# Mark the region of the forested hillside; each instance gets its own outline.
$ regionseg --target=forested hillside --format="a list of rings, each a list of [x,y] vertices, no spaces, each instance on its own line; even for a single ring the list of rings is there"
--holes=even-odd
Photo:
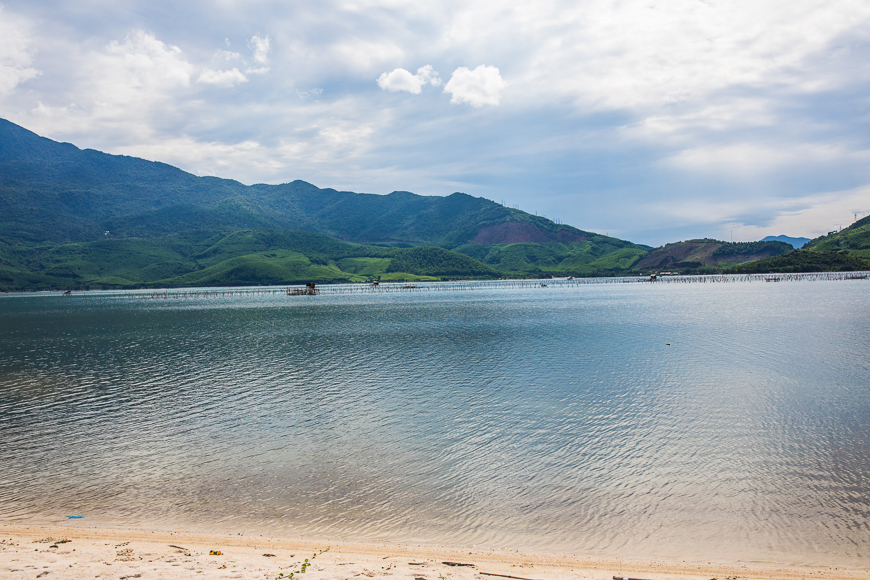
[[[362,194],[320,188],[300,180],[285,184],[246,186],[233,180],[195,176],[168,165],[130,157],[111,155],[49,140],[4,120],[0,120],[0,239],[7,242],[86,242],[106,236],[153,238],[192,231],[228,231],[242,229],[271,229],[312,231],[359,243],[398,243],[436,245],[450,249],[465,243],[570,242],[588,239],[589,233],[483,199],[459,193],[443,197],[397,192],[386,195]]]
[[[670,271],[798,271],[870,267],[870,217],[810,242],[802,254],[779,241],[735,243],[706,239],[674,243],[656,249],[568,226],[487,200],[456,192],[445,197],[423,196],[401,191],[380,195],[323,189],[299,180],[279,185],[245,185],[229,179],[198,177],[162,163],[104,153],[46,139],[5,120],[0,120],[0,289],[92,288],[269,284],[387,280],[427,280],[464,277],[528,277],[616,275]]]
[[[645,247],[584,231],[460,192],[443,197],[397,192],[379,195],[322,189],[300,180],[285,184],[247,186],[233,180],[194,176],[172,166],[130,157],[111,155],[47,139],[0,119],[0,288],[112,287],[278,283],[361,280],[592,274],[606,274],[628,266],[646,251]]]
[[[870,215],[839,231],[834,231],[808,242],[804,248],[778,257],[742,265],[733,271],[751,273],[760,272],[784,272],[844,271],[870,270]]]

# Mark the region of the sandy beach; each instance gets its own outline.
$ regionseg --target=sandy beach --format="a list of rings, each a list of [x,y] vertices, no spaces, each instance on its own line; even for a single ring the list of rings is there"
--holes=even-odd
[[[107,529],[83,527],[0,524],[0,577],[9,579],[28,578],[110,579],[125,580],[135,578],[150,579],[212,578],[219,579],[269,579],[301,576],[307,580],[343,580],[375,578],[390,578],[414,580],[559,580],[570,578],[609,580],[615,577],[656,580],[675,578],[690,580],[796,579],[802,578],[849,579],[866,578],[866,570],[835,567],[786,566],[760,562],[736,562],[726,565],[696,562],[618,560],[460,547],[341,542],[322,540],[296,540],[235,535],[207,535],[178,532]],[[300,569],[307,558],[309,563],[304,574]]]

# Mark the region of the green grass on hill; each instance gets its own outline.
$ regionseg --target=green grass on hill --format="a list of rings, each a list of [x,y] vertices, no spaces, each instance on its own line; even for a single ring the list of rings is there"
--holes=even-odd
[[[865,260],[847,253],[831,251],[814,251],[802,249],[781,255],[743,264],[729,270],[730,273],[788,273],[811,272],[840,271],[857,271],[870,269],[870,260]]]
[[[167,285],[176,286],[201,286],[272,285],[305,283],[309,282],[328,283],[357,281],[362,282],[366,279],[344,272],[334,266],[314,263],[302,253],[285,250],[271,250],[264,252],[231,258],[197,271],[184,275],[161,281]]]
[[[434,247],[417,247],[419,248],[403,249],[397,250],[387,269],[387,273],[405,272],[431,276],[485,276],[496,277],[503,274],[497,270],[470,257],[457,253]]]
[[[795,250],[783,255],[745,264],[735,267],[730,271],[745,273],[762,273],[767,272],[776,273],[826,271],[847,271],[870,270],[870,215],[839,231],[835,231],[810,241],[800,250]]]
[[[455,251],[465,254],[487,264],[496,269],[510,274],[523,276],[604,275],[619,273],[629,270],[640,258],[646,254],[647,250],[632,243],[604,236],[595,236],[591,239],[579,242],[563,243],[521,243],[498,245],[466,245],[458,247]]]
[[[156,239],[105,239],[92,242],[64,244],[44,244],[29,247],[0,245],[0,289],[10,290],[35,289],[221,286],[293,284],[311,282],[322,283],[363,282],[376,279],[393,280],[436,280],[442,277],[500,277],[501,273],[464,255],[439,248],[423,247],[406,249],[369,246],[341,241],[322,234],[308,232],[244,230],[222,235],[179,235]]]
[[[857,221],[848,227],[838,232],[830,232],[828,235],[817,238],[807,244],[806,249],[813,251],[845,251],[850,253],[861,252],[863,256],[870,250],[870,215]]]

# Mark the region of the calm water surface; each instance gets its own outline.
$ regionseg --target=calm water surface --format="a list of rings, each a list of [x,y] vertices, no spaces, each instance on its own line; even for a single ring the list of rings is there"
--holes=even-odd
[[[84,524],[401,540],[632,557],[867,564],[870,551],[870,283],[858,280],[834,282],[591,285],[572,288],[303,297],[241,296],[182,301],[44,296],[0,297],[0,521],[58,522],[75,513]]]

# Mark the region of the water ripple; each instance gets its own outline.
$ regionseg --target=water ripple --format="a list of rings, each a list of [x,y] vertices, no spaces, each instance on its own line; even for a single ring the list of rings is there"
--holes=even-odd
[[[547,293],[532,289],[417,294],[337,295],[298,300],[278,295],[227,296],[185,302],[33,297],[0,298],[0,518],[48,523],[78,512],[94,523],[319,534],[644,557],[683,557],[865,563],[869,546],[870,497],[870,355],[870,298],[861,282],[816,282],[803,284],[617,285],[584,286]]]

